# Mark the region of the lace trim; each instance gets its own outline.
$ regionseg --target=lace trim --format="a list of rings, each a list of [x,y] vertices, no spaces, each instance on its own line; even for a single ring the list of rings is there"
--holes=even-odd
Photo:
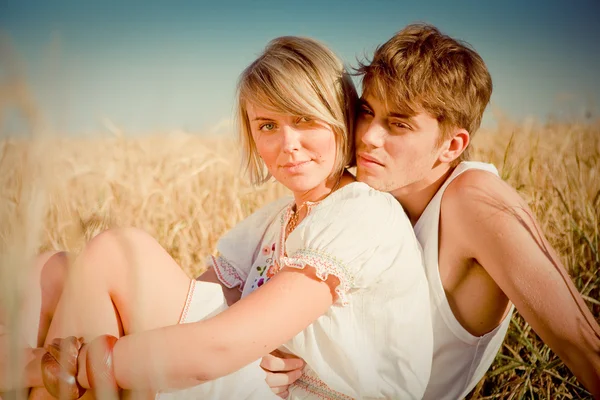
[[[332,389],[317,377],[315,373],[307,369],[299,379],[292,384],[292,388],[296,388],[309,393],[321,399],[342,400],[353,400],[353,398],[342,393]]]
[[[188,293],[184,307],[178,323],[183,324],[187,322],[187,318],[193,297],[194,292],[195,288],[195,280],[192,279],[190,283],[190,287],[189,288]]]
[[[281,257],[281,265],[300,269],[304,269],[307,265],[316,269],[316,273],[318,278],[325,281],[330,274],[338,278],[340,283],[335,290],[343,306],[349,305],[349,301],[347,295],[352,288],[354,283],[354,276],[348,270],[342,261],[326,253],[310,249],[300,249],[290,257]]]
[[[244,280],[239,274],[236,268],[228,262],[228,260],[222,256],[214,257],[216,256],[210,256],[209,261],[212,265],[214,269],[219,280],[228,288],[233,288],[237,286],[242,290],[244,285]]]

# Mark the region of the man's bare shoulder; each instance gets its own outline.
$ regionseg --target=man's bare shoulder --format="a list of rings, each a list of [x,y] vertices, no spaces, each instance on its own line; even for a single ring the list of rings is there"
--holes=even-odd
[[[500,241],[505,241],[517,231],[537,232],[536,224],[532,213],[524,199],[509,185],[496,175],[486,171],[478,170],[468,170],[461,174],[448,186],[442,201],[442,210],[446,227],[446,232],[457,238],[458,242],[463,242],[465,250],[471,257],[476,257],[484,244],[498,246]]]
[[[511,209],[527,207],[526,203],[516,190],[496,175],[487,171],[475,169],[471,169],[464,172],[452,181],[444,194],[443,202],[446,209],[451,210],[460,214],[467,213],[494,213],[500,210],[504,211]]]

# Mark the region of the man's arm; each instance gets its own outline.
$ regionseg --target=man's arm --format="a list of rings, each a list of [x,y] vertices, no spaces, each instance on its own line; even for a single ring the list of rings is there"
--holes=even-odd
[[[200,281],[220,284],[221,287],[228,306],[230,306],[236,302],[241,298],[241,292],[238,287],[231,288],[227,288],[218,278],[214,268],[210,267],[196,279]]]
[[[302,376],[305,364],[304,360],[289,354],[284,354],[275,349],[271,354],[267,355],[262,358],[260,366],[266,373],[266,381],[268,385],[275,394],[284,399],[288,397],[290,384],[291,385]]]
[[[460,246],[466,252],[465,257],[477,260],[516,307],[519,312],[546,344],[548,344],[595,397],[600,398],[600,328],[556,254],[547,241],[528,206],[512,188],[497,177],[482,171],[470,171],[457,178],[452,194],[445,199],[447,210],[445,223],[453,224]]]

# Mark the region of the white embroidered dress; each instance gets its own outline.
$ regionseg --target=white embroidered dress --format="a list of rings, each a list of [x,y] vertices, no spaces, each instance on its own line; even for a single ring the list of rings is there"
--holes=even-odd
[[[340,189],[319,203],[310,206],[308,214],[285,241],[285,228],[291,214],[292,198],[285,198],[267,205],[240,223],[220,240],[217,246],[219,255],[210,259],[221,282],[228,287],[239,287],[244,297],[264,284],[282,268],[316,268],[318,276],[323,279],[332,274],[339,279],[338,300],[325,314],[283,346],[282,350],[303,358],[307,364],[304,374],[290,390],[290,399],[326,398],[391,398],[414,399],[422,397],[430,375],[433,342],[428,288],[420,248],[410,223],[402,208],[392,196],[375,190],[362,183],[355,182]]]

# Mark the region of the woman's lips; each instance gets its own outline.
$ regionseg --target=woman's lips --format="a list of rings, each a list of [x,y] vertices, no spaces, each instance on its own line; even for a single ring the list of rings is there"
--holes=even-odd
[[[310,160],[306,160],[308,161],[294,162],[290,162],[283,165],[282,166],[283,169],[288,172],[293,173],[301,172],[310,162]]]

